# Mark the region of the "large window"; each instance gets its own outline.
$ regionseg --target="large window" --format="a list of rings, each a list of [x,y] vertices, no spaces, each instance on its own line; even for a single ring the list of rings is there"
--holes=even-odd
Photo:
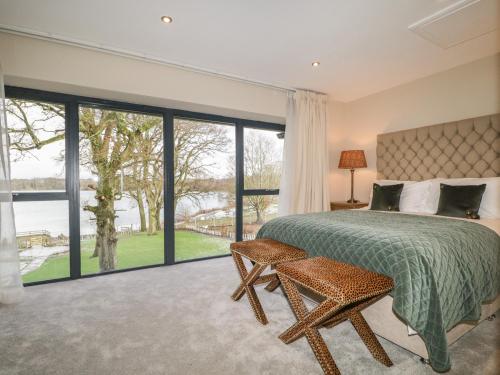
[[[16,88],[6,87],[13,194],[17,236],[23,279],[27,284],[161,265],[228,255],[230,242],[254,238],[262,224],[276,216],[284,126],[275,124],[153,107]]]

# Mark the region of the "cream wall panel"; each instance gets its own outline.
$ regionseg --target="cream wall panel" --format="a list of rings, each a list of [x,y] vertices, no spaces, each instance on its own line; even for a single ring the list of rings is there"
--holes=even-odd
[[[119,100],[123,100],[142,104],[172,106],[182,109],[248,118],[258,120],[284,122],[286,110],[286,91],[169,66],[58,43],[0,32],[0,61],[3,65],[7,84]]]
[[[350,193],[348,171],[337,170],[338,157],[342,149],[364,149],[366,153],[368,168],[356,171],[355,180],[355,195],[357,199],[368,200],[372,182],[376,179],[376,138],[377,134],[482,116],[500,112],[500,53],[477,61],[406,84],[342,105],[340,109],[338,105],[332,103],[329,114],[341,110],[341,115],[329,116],[331,167],[331,195],[334,200],[346,200]]]

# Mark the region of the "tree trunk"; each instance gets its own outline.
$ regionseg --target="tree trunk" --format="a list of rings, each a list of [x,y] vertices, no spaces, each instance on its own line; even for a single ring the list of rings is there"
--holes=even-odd
[[[259,224],[263,224],[264,222],[259,205],[258,203],[254,208],[255,208],[256,216],[256,223]]]
[[[96,242],[93,254],[92,254],[91,258],[94,258],[99,256],[100,246],[100,242],[99,244],[96,240]],[[96,235],[97,237],[97,234]]]
[[[147,205],[148,207],[148,235],[152,235],[156,234],[157,227],[156,220],[157,217],[156,206],[153,196],[153,194],[151,191],[151,187],[147,187],[145,192]]]
[[[155,216],[156,222],[156,229],[157,231],[161,231],[162,230],[162,226],[161,224],[162,220],[161,213],[161,209],[163,206],[162,202],[161,201],[157,203],[156,212],[156,218]]]
[[[149,220],[148,231],[148,235],[155,235],[156,233],[157,228],[156,219],[157,216],[156,211],[156,206],[152,205],[153,204],[150,205],[148,201],[149,211],[149,216],[148,214]]]
[[[140,232],[145,232],[147,231],[146,212],[145,214],[144,200],[142,195],[142,191],[138,188],[137,193],[136,200],[138,205],[140,220]]]
[[[104,272],[116,269],[116,248],[118,240],[115,225],[114,192],[113,187],[113,180],[103,177],[99,181],[96,192],[97,206],[85,206],[85,210],[91,211],[94,215],[96,219],[96,242],[93,256],[99,256],[99,261],[100,271]]]
[[[103,272],[114,270],[116,266],[116,246],[118,241],[114,224],[114,209],[106,208],[102,207],[102,213],[99,212],[101,208],[100,206],[96,213],[98,223],[97,227],[96,246],[97,252],[98,250],[100,271]]]

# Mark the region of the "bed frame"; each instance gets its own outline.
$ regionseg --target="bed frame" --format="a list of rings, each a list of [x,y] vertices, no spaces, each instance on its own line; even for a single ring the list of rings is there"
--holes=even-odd
[[[491,177],[500,176],[500,114],[481,117],[396,132],[377,135],[377,170],[379,179],[402,180],[411,180],[416,181],[440,177],[442,178]],[[409,335],[408,327],[392,310],[393,297],[387,296],[363,311],[364,316],[376,334],[418,355],[428,363],[428,354],[424,342],[418,334]],[[447,332],[448,345],[452,344],[486,318],[492,317],[500,308],[500,295],[494,300],[482,305],[481,319],[475,322],[461,322]]]
[[[411,352],[418,355],[427,363],[429,358],[427,350],[423,340],[418,334],[409,334],[408,327],[404,321],[400,319],[392,309],[393,299],[391,296],[386,296],[362,311],[363,315],[374,332],[378,335]],[[494,318],[494,314],[500,309],[500,296],[493,301],[482,305],[481,316],[478,321],[460,323],[447,332],[447,337],[448,345],[451,345],[466,333],[477,326],[481,322],[486,319],[491,320]]]

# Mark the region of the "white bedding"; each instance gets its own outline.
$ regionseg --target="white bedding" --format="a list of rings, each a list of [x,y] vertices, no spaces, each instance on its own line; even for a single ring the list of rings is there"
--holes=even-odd
[[[379,211],[384,212],[388,214],[403,214],[414,215],[429,216],[433,216],[439,218],[448,219],[463,220],[472,222],[480,224],[485,226],[491,229],[500,235],[500,219],[471,219],[452,217],[437,215],[422,213],[405,212],[385,211]],[[358,209],[361,210],[369,210],[368,206]]]

